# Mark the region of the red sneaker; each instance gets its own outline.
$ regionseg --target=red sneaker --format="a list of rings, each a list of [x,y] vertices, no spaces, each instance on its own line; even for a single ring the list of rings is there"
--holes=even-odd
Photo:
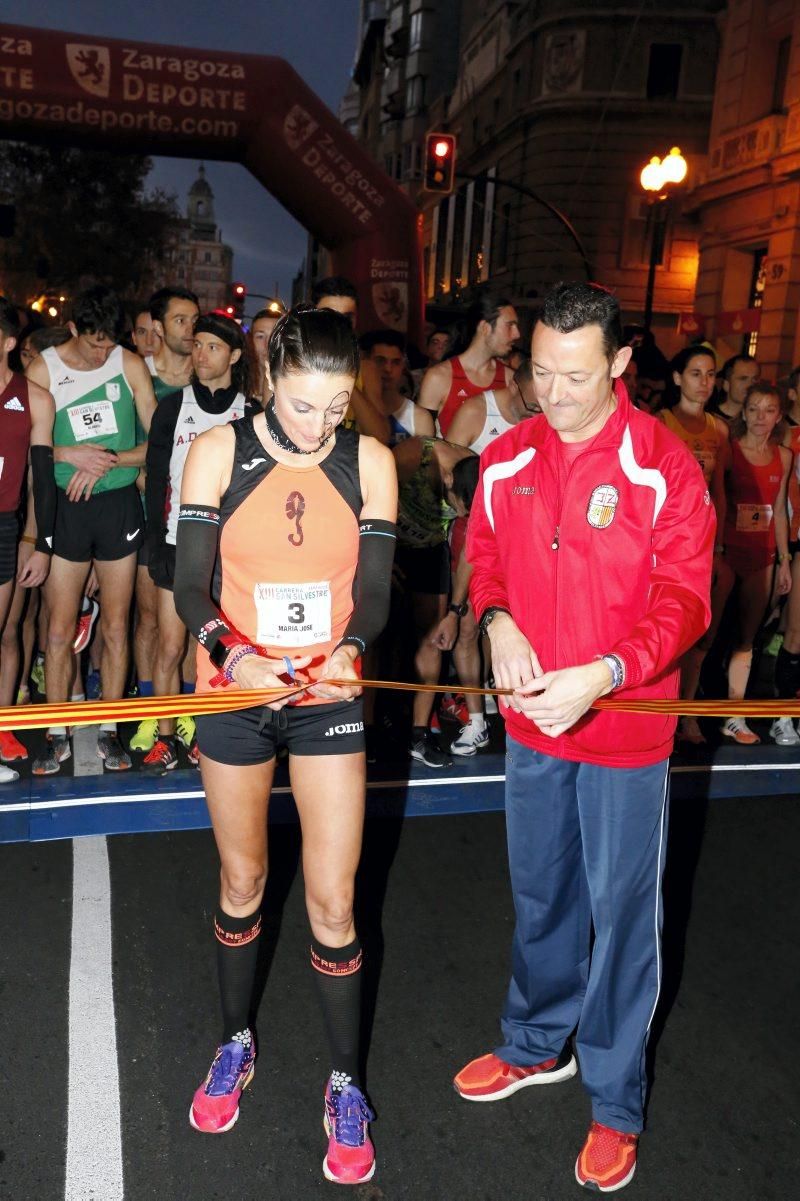
[[[577,1065],[568,1042],[560,1055],[531,1066],[516,1066],[507,1063],[492,1053],[479,1057],[467,1064],[453,1080],[454,1088],[463,1099],[481,1102],[494,1101],[505,1098],[525,1087],[532,1085],[557,1083],[573,1077],[577,1071]]]
[[[17,739],[13,732],[9,731],[0,731],[0,760],[11,762],[18,760],[28,760],[28,753],[26,747]]]
[[[575,1177],[580,1186],[606,1193],[622,1189],[632,1180],[636,1167],[638,1135],[617,1131],[592,1120],[585,1144],[575,1164]]]
[[[89,602],[89,608],[84,612],[80,613],[77,620],[73,645],[73,649],[76,653],[80,653],[88,646],[91,639],[94,627],[100,611],[97,601],[92,598],[87,598]]]

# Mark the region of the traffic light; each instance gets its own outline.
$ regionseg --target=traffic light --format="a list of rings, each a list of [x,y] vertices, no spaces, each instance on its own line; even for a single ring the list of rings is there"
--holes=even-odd
[[[447,195],[453,191],[454,183],[456,148],[456,136],[448,133],[430,133],[426,135],[423,183],[424,190]]]
[[[247,289],[245,284],[241,282],[235,282],[230,285],[230,300],[226,310],[227,314],[240,321],[244,316],[244,311],[247,293]]]

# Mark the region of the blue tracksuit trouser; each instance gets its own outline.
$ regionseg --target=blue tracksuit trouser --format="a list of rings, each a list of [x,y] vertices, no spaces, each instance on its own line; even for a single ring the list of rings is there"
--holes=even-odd
[[[558,1055],[571,1031],[577,1026],[577,1050],[583,1083],[591,1098],[594,1119],[615,1129],[638,1134],[641,1129],[646,1088],[645,1047],[661,984],[661,883],[666,845],[668,761],[642,768],[614,768],[567,761],[536,752],[508,738],[506,808],[508,851],[516,920],[512,951],[512,976],[501,1020],[504,1042],[495,1054],[514,1065],[530,1065]],[[596,938],[590,954],[591,924]]]

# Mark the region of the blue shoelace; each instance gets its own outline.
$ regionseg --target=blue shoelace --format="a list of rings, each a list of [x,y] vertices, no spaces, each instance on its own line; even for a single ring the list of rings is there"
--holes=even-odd
[[[245,1060],[250,1055],[250,1049],[245,1047],[240,1043],[235,1041],[220,1048],[210,1071],[210,1078],[206,1090],[207,1095],[214,1096],[229,1095],[236,1086]]]
[[[361,1092],[354,1086],[347,1086],[341,1093],[330,1093],[327,1103],[335,1140],[344,1145],[354,1147],[363,1145],[366,1137],[366,1126],[374,1117]]]

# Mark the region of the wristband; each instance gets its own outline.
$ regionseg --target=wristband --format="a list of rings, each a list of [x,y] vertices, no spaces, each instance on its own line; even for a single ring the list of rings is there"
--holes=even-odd
[[[36,546],[36,538],[32,536],[26,535],[22,535],[20,538],[20,542]]]
[[[778,554],[777,559],[779,564],[781,564],[788,561],[789,563],[792,559],[792,555],[788,553],[784,554]]]
[[[468,600],[464,600],[461,604],[450,603],[448,607],[448,611],[453,613],[460,618],[463,618],[468,612],[469,608],[469,604]]]
[[[225,678],[228,683],[234,683],[233,669],[246,657],[250,655],[258,655],[259,651],[256,647],[250,644],[240,644],[230,655],[221,673]]]

